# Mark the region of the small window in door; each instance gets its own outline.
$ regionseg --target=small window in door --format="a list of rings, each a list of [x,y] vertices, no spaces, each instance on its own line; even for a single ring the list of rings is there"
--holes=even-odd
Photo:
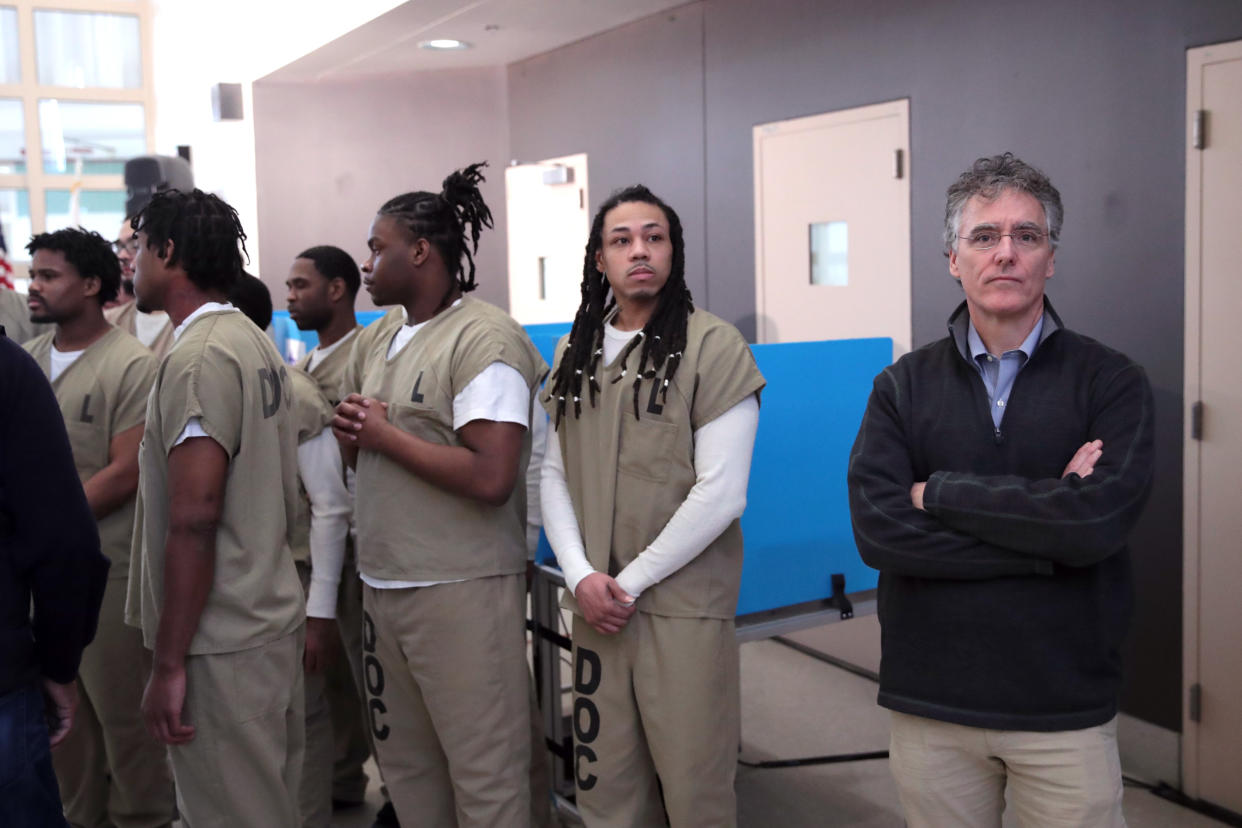
[[[848,286],[848,240],[847,221],[832,221],[809,224],[810,280],[811,285]]]

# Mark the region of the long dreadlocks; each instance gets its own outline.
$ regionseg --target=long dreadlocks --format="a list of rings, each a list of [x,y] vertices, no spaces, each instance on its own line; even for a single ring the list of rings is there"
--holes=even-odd
[[[402,194],[391,199],[379,209],[378,214],[394,217],[414,239],[424,238],[436,248],[449,271],[452,281],[438,309],[445,307],[455,287],[466,293],[476,289],[474,258],[482,228],[493,226],[492,215],[477,185],[485,179],[480,170],[488,164],[485,160],[454,172],[444,179],[440,194],[421,191]]]
[[[551,380],[551,395],[557,399],[555,429],[559,426],[569,400],[573,402],[575,418],[581,417],[582,378],[587,378],[590,403],[594,408],[600,387],[597,377],[603,352],[604,320],[617,303],[606,277],[597,267],[596,259],[603,243],[603,227],[606,214],[622,203],[641,202],[661,208],[668,221],[673,252],[670,276],[661,292],[658,306],[637,337],[629,342],[620,355],[621,372],[612,382],[623,380],[628,372],[627,362],[632,351],[641,344],[638,366],[633,383],[633,407],[635,418],[639,419],[639,390],[643,379],[655,379],[663,367],[663,377],[659,393],[666,402],[669,387],[683,355],[689,314],[694,310],[691,294],[685,283],[685,251],[682,225],[676,212],[643,185],[635,185],[613,193],[600,207],[594,218],[584,258],[581,300],[564,352]]]

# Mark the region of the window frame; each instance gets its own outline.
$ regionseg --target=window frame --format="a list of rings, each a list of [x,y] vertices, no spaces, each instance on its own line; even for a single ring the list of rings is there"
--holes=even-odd
[[[26,151],[25,173],[0,173],[0,189],[23,189],[27,191],[32,234],[46,231],[46,191],[71,189],[75,186],[82,190],[123,190],[125,186],[122,174],[64,174],[44,172],[39,117],[39,100],[52,98],[68,102],[97,103],[137,103],[143,105],[146,152],[150,153],[155,141],[155,107],[153,78],[152,15],[149,0],[0,0],[0,5],[17,9],[20,79],[16,84],[0,84],[0,97],[20,100],[22,105]],[[34,14],[36,10],[132,15],[138,18],[142,84],[140,88],[84,88],[44,85],[38,83]],[[28,263],[24,249],[28,239],[6,239],[15,279],[27,279]]]

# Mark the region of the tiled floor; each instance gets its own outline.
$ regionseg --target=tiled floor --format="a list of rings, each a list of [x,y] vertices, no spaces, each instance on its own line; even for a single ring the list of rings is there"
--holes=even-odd
[[[772,640],[743,644],[741,650],[743,746],[742,759],[750,762],[888,749],[887,713],[875,705],[875,683],[829,665]],[[740,828],[831,828],[836,825],[861,828],[901,828],[904,823],[886,760],[778,769],[738,768],[737,784]],[[1125,813],[1129,828],[1219,828],[1221,823],[1180,807],[1137,787],[1125,788]],[[368,828],[379,801],[378,787],[373,785],[365,808],[337,813],[333,825],[342,828]],[[566,819],[566,826],[578,824]]]

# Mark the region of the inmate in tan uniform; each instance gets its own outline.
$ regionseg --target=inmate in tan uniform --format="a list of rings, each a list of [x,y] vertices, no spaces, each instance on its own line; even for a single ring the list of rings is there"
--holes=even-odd
[[[733,785],[739,730],[738,659],[733,622],[741,579],[742,543],[739,521],[735,521],[693,560],[637,598],[637,611],[618,635],[600,635],[586,623],[568,591],[563,604],[574,612],[575,769],[579,808],[590,827],[664,825],[660,789],[672,826],[725,826],[737,824]],[[567,484],[590,564],[614,577],[655,539],[695,485],[693,432],[761,389],[765,383],[744,340],[734,327],[700,308],[689,316],[685,352],[666,397],[657,394],[663,371],[640,386],[640,418],[634,419],[632,381],[611,382],[622,370],[619,356],[606,366],[596,407],[583,402],[580,419],[570,409],[557,428]],[[556,401],[545,395],[543,404],[555,418]],[[555,359],[560,360],[567,340],[561,339]]]
[[[102,552],[113,561],[95,639],[85,651],[79,671],[80,702],[75,727],[52,757],[64,801],[66,817],[72,824],[88,828],[109,823],[121,828],[171,825],[174,813],[173,784],[163,745],[147,732],[139,708],[151,659],[139,631],[125,624],[124,611],[134,519],[134,498],[98,521]],[[51,382],[64,418],[79,476],[83,484],[110,463],[111,442],[117,435],[143,424],[157,361],[139,341],[112,326]],[[49,331],[24,344],[50,380],[54,331]],[[134,669],[118,669],[118,665],[144,665]]]
[[[187,694],[183,720],[197,728],[195,738],[187,744],[169,747],[181,813],[192,828],[296,825],[304,736],[302,629],[305,610],[302,588],[287,546],[297,507],[296,437],[288,372],[272,344],[242,313],[232,310],[212,310],[192,319],[160,366],[149,401],[140,460],[141,472],[127,612],[128,621],[141,625],[147,647],[154,648],[163,601],[164,547],[169,521],[168,456],[189,419],[198,418],[204,431],[225,449],[230,457],[223,508],[216,536],[214,580],[186,658]]]
[[[529,453],[529,437],[525,435],[515,489],[507,502],[498,508],[452,494],[421,480],[378,452],[360,451],[357,465],[359,570],[371,578],[401,581],[458,581],[401,590],[365,587],[364,659],[372,729],[389,793],[403,824],[482,826],[526,826],[530,821],[529,772],[530,733],[524,624],[525,492],[521,482]],[[501,310],[467,296],[433,318],[390,361],[386,355],[395,325],[386,322],[382,335],[359,340],[354,353],[362,367],[360,383],[349,369],[343,386],[389,403],[388,416],[396,426],[434,443],[462,445],[453,426],[453,398],[486,367],[497,360],[519,371],[532,393],[545,365],[520,327]]]
[[[325,693],[331,714],[335,759],[332,782],[332,798],[345,802],[360,802],[364,801],[368,780],[362,766],[374,752],[369,728],[365,726],[365,696],[362,672],[362,585],[358,577],[355,553],[350,541],[343,563],[337,601],[336,616],[345,658],[331,660],[325,671]],[[312,368],[310,352],[296,366],[311,375],[333,408],[341,400],[341,385],[358,333],[364,329],[358,324],[346,338],[340,340],[333,351]]]
[[[327,398],[331,405],[335,406],[341,399],[340,389],[358,334],[365,330],[363,326],[357,325],[334,349],[330,354],[322,359],[311,369],[310,364],[313,351],[307,354],[297,363],[297,367],[314,378],[320,389]]]
[[[138,337],[137,325],[138,315],[136,301],[130,301],[126,303],[104,310],[105,318],[119,328],[133,336]],[[170,319],[165,319],[165,323],[149,347],[157,360],[161,360],[172,346],[174,326]]]
[[[335,754],[333,723],[326,693],[325,673],[305,673],[305,749],[299,797],[302,828],[328,828],[331,822],[333,789],[333,762]],[[292,393],[295,430],[299,447],[323,433],[333,417],[333,409],[313,378],[299,368],[289,368],[288,373]],[[311,503],[299,473],[298,484],[299,497],[298,509],[290,540],[290,547],[305,594],[309,594],[312,566],[310,552]]]

